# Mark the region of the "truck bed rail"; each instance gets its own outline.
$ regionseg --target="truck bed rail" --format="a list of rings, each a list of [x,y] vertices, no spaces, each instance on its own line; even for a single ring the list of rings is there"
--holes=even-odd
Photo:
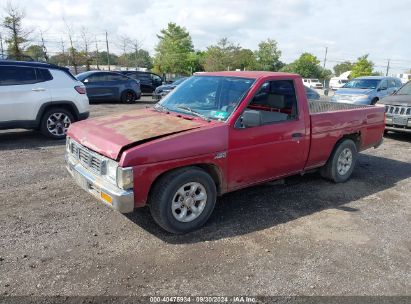
[[[330,102],[320,101],[312,101],[314,102],[309,102],[309,108],[310,114],[338,111],[345,110],[349,110],[370,107],[366,105],[359,105],[343,103]]]

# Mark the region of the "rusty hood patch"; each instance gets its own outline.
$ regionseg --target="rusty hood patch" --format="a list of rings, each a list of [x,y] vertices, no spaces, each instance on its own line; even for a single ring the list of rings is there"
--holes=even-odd
[[[154,139],[200,127],[202,124],[197,121],[189,120],[169,114],[162,113],[148,109],[143,110],[136,110],[125,113],[120,113],[108,116],[90,119],[73,124],[69,130],[68,135],[83,145],[101,154],[113,159],[117,159],[124,148]]]

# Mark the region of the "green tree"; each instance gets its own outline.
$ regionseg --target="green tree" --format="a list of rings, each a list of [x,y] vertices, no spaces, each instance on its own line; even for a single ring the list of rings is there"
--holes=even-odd
[[[31,58],[37,61],[45,61],[43,48],[39,45],[31,45],[25,50],[25,54]]]
[[[373,71],[374,63],[369,60],[368,59],[369,54],[367,54],[358,58],[356,62],[354,64],[351,71],[350,78],[357,78],[357,77],[373,75]]]
[[[6,16],[2,23],[2,27],[6,30],[7,34],[5,41],[6,41],[7,45],[8,56],[17,60],[23,60],[25,56],[24,53],[25,44],[28,42],[30,33],[23,28],[22,22],[25,16],[25,13],[12,5],[13,4],[9,3],[6,8]]]
[[[130,54],[132,58],[130,61],[133,62],[134,60],[136,67],[147,68],[149,71],[153,66],[153,61],[148,51],[143,49],[139,49],[138,51]]]
[[[303,53],[298,59],[282,68],[281,71],[286,72],[299,74],[304,78],[323,78],[325,73],[319,64],[320,62],[317,57],[309,53]]]
[[[237,50],[234,54],[234,58],[233,62],[236,69],[247,70],[255,70],[257,69],[257,65],[256,58],[253,51],[249,49],[239,49],[241,50]]]
[[[204,62],[205,52],[201,51],[197,51],[190,53],[189,60],[189,64],[190,74],[194,73],[195,72],[204,71],[203,62]]]
[[[190,53],[194,51],[191,37],[188,31],[183,27],[181,27],[174,23],[168,23],[167,28],[162,30],[158,36],[159,41],[155,49],[156,52],[154,60],[154,64],[157,70],[162,73],[185,74],[189,74]]]
[[[238,58],[238,54],[241,50],[241,47],[232,43],[227,38],[223,38],[218,41],[216,45],[212,45],[208,47],[205,54],[204,63],[204,67],[206,71],[213,71],[234,70],[239,67],[237,62]]]
[[[349,71],[351,71],[353,67],[353,63],[352,63],[349,61],[344,61],[344,62],[337,64],[333,67],[334,72],[336,76],[340,76],[343,73]]]
[[[258,50],[254,52],[257,63],[257,69],[264,71],[277,71],[282,68],[284,64],[280,60],[281,52],[278,48],[277,42],[273,39],[268,39],[265,41],[261,41],[258,46]]]

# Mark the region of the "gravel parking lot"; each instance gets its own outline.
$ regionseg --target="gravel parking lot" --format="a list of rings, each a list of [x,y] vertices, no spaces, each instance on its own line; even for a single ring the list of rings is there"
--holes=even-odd
[[[64,158],[64,141],[48,141],[36,131],[0,131],[0,295],[254,295],[411,295],[411,135],[389,134],[381,148],[363,152],[349,183],[335,185],[322,179],[316,173],[289,178],[282,184],[267,184],[229,194],[219,199],[214,213],[206,226],[197,232],[182,236],[175,236],[165,233],[154,224],[147,209],[142,209],[127,217],[111,210],[77,187],[65,169]],[[91,106],[93,117],[150,105],[152,97],[145,97],[137,105],[101,104]]]

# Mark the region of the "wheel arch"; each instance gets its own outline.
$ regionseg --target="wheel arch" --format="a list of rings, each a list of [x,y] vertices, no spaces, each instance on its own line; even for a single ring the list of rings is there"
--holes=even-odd
[[[176,167],[173,168],[165,171],[158,175],[152,182],[149,188],[148,195],[149,198],[155,185],[160,179],[169,174],[178,170],[193,168],[201,169],[209,175],[210,175],[216,186],[217,191],[217,195],[221,195],[224,192],[223,189],[222,183],[223,179],[222,174],[220,169],[217,165],[208,163],[201,163],[197,164],[193,164]],[[148,198],[147,201],[148,203]]]
[[[52,102],[44,103],[40,108],[36,117],[36,126],[39,127],[44,114],[49,110],[56,107],[63,108],[69,111],[73,116],[76,121],[79,120],[80,115],[77,108],[73,102],[69,101],[54,101]]]

